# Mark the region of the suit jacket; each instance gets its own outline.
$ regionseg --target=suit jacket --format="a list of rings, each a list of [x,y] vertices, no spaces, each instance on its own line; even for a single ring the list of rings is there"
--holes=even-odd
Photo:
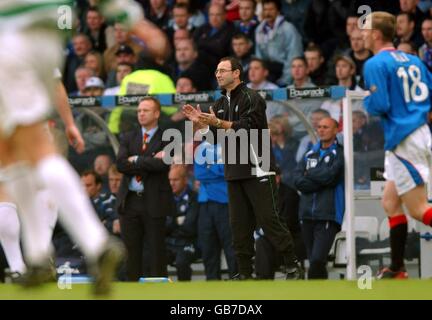
[[[162,150],[167,143],[162,141],[162,130],[158,129],[154,134],[147,146],[145,152],[141,153],[143,138],[141,128],[121,135],[119,151],[117,157],[117,165],[119,172],[124,174],[118,194],[117,207],[119,214],[125,214],[124,210],[125,206],[126,197],[129,191],[129,184],[132,178],[137,175],[141,175],[144,186],[144,197],[143,202],[152,217],[164,217],[172,213],[174,209],[174,202],[171,189],[168,178],[169,165],[164,164],[162,160],[154,158],[155,154]],[[138,159],[136,163],[130,163],[127,158],[134,155],[139,155]]]

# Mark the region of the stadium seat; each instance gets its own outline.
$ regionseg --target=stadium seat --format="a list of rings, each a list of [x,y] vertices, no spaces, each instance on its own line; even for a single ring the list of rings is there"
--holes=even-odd
[[[377,217],[365,216],[356,216],[355,219],[355,226],[354,226],[356,237],[365,239],[370,242],[378,241],[378,229],[379,223]],[[329,260],[333,262],[333,268],[345,268],[347,263],[346,250],[346,223],[344,219],[341,232],[336,235],[331,251],[330,249]],[[357,257],[363,253],[357,251]],[[340,271],[344,272],[346,270],[337,270],[338,273]]]

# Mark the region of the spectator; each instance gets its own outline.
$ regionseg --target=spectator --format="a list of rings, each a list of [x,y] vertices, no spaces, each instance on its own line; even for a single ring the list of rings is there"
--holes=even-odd
[[[401,0],[399,1],[400,5],[400,11],[403,13],[407,13],[412,15],[415,22],[416,23],[415,28],[415,33],[419,35],[420,35],[422,22],[429,16],[428,12],[424,12],[419,8],[418,3],[419,5],[419,0]]]
[[[314,83],[312,83],[308,75],[308,67],[307,60],[303,57],[297,57],[292,60],[291,67],[291,77],[293,80],[293,84],[289,85],[288,88],[294,88],[298,89],[301,88],[305,88],[316,87]]]
[[[108,208],[104,203],[109,197],[109,193],[102,193],[101,190],[102,186],[102,182],[101,178],[95,171],[91,170],[86,170],[81,175],[81,181],[84,187],[99,218],[104,225],[110,233],[113,233],[113,225],[115,220],[118,220],[118,216],[111,210],[107,210]]]
[[[335,58],[335,63],[336,77],[338,82],[337,85],[342,86],[349,90],[354,90],[360,92],[364,91],[356,83],[355,78],[356,70],[356,66],[353,60],[349,56],[341,55]],[[343,116],[342,111],[343,99],[331,99],[326,101],[321,105],[321,109],[328,111],[333,119],[337,121],[339,125],[339,130],[342,131],[343,127]],[[353,109],[362,108],[359,101],[360,106],[356,105],[353,106]]]
[[[192,35],[191,34],[188,30],[184,29],[179,29],[175,31],[173,35],[173,39],[174,49],[180,40],[192,39]]]
[[[256,4],[256,0],[239,0],[239,15],[240,19],[234,23],[235,24],[237,31],[244,34],[254,43],[255,41],[255,30],[259,23],[255,15]]]
[[[187,5],[183,3],[176,3],[173,8],[172,11],[173,18],[170,22],[166,32],[170,41],[174,47],[173,37],[176,30],[187,30],[191,33],[194,33],[195,28],[191,23],[189,19],[191,15],[189,9]]]
[[[100,176],[102,183],[102,192],[105,193],[109,192],[109,184],[108,173],[110,168],[112,164],[112,160],[110,156],[107,154],[100,154],[95,158],[93,166],[93,170]]]
[[[118,62],[117,59],[117,53],[121,46],[127,46],[132,48],[136,58],[142,50],[141,46],[133,41],[130,34],[126,29],[124,25],[118,22],[114,23],[114,32],[115,44],[106,50],[105,51],[103,56],[104,60],[104,65],[106,74],[109,74],[110,71],[115,70]]]
[[[326,67],[325,60],[323,56],[321,48],[317,45],[312,44],[308,46],[304,53],[305,58],[307,62],[308,69],[308,73],[312,83],[316,84],[318,86],[322,86],[327,84],[327,72]]]
[[[124,63],[131,65],[134,68],[137,62],[137,57],[135,53],[131,47],[127,45],[121,45],[116,52],[115,57],[116,66],[117,65]],[[115,68],[109,72],[107,76],[107,87],[111,87],[120,85],[120,82],[117,81],[117,69]]]
[[[256,58],[252,58],[252,59],[249,65],[248,75],[249,81],[247,84],[248,87],[254,90],[272,90],[280,88],[275,84],[267,80],[269,72],[264,62],[260,59]]]
[[[356,83],[363,87],[363,66],[367,59],[369,59],[373,54],[369,50],[365,48],[364,41],[362,37],[360,29],[356,28],[351,33],[350,38],[350,42],[351,48],[347,50],[345,54],[349,56],[354,62],[356,66],[356,73],[355,75],[356,79]]]
[[[105,79],[105,75],[102,56],[99,52],[95,51],[91,51],[85,56],[84,61],[84,66],[88,68],[93,70],[95,76],[101,78],[101,79]]]
[[[149,7],[146,13],[146,17],[157,26],[162,30],[166,30],[168,27],[170,18],[170,14],[168,6],[166,0],[149,0]]]
[[[432,71],[432,18],[428,18],[423,21],[422,26],[422,34],[424,39],[424,43],[419,49],[419,56],[424,63],[426,64],[430,71],[431,69]]]
[[[418,55],[417,52],[416,47],[414,43],[410,41],[408,42],[402,41],[402,43],[401,41],[397,47],[397,50],[399,50],[412,55]]]
[[[307,134],[301,138],[296,154],[296,162],[299,163],[306,152],[308,150],[310,150],[314,143],[313,143],[310,135],[308,134]],[[321,109],[315,109],[310,115],[310,125],[311,123],[313,129],[317,132],[319,121],[326,117],[330,117],[330,115],[328,111]]]
[[[75,70],[75,77],[76,85],[78,90],[74,92],[70,93],[70,96],[84,96],[84,92],[86,84],[86,83],[89,78],[94,76],[94,71],[91,69],[82,66]]]
[[[83,34],[76,34],[72,39],[73,48],[73,52],[68,54],[65,64],[65,68],[63,74],[63,81],[68,93],[77,91],[77,88],[75,80],[75,72],[83,63],[86,55],[92,48],[92,44],[90,40],[87,35]]]
[[[90,77],[86,82],[84,90],[83,95],[89,97],[93,97],[102,96],[104,91],[104,84],[102,80],[100,78],[96,77]]]
[[[229,49],[232,37],[235,31],[234,25],[230,22],[226,21],[226,13],[224,7],[212,3],[209,8],[209,22],[196,30],[194,33],[194,39],[198,49],[200,61],[206,65],[210,70],[214,70],[219,60],[224,57],[229,55]]]
[[[324,118],[319,122],[318,129],[319,142],[309,151],[303,157],[294,173],[294,183],[297,190],[301,192],[300,201],[299,217],[304,241],[310,266],[308,272],[308,279],[327,279],[327,258],[335,237],[340,230],[344,213],[344,189],[343,185],[344,173],[344,159],[343,148],[337,142],[336,137],[338,130],[338,122],[330,118]]]
[[[86,27],[84,33],[88,36],[91,41],[93,49],[97,51],[102,54],[107,49],[106,32],[107,26],[106,26],[104,18],[99,11],[97,7],[90,7],[87,12],[86,17]]]
[[[420,32],[416,34],[416,22],[414,17],[411,13],[403,12],[397,15],[396,24],[396,34],[397,38],[395,41],[396,46],[402,41],[406,42],[409,41],[413,42],[416,46],[417,49],[422,45],[423,41]]]
[[[231,46],[234,57],[239,60],[243,68],[245,75],[244,81],[248,82],[248,74],[249,64],[252,56],[252,52],[253,43],[245,34],[241,33],[236,33],[232,38],[231,42]]]
[[[356,189],[364,189],[370,187],[370,168],[375,166],[378,167],[384,162],[384,136],[382,130],[378,121],[372,121],[369,123],[366,113],[362,110],[354,110],[352,113],[353,147],[354,155],[355,159],[354,164],[354,180]]]
[[[351,15],[347,17],[346,22],[346,27],[345,25],[346,30],[346,34],[348,38],[350,38],[354,30],[358,30],[359,29],[358,20],[359,20],[357,16],[353,15]]]
[[[117,158],[117,168],[124,175],[118,195],[118,209],[123,239],[128,252],[127,267],[128,279],[136,282],[143,273],[143,264],[144,242],[149,249],[149,256],[150,274],[146,276],[159,277],[167,275],[166,263],[165,230],[166,217],[173,211],[173,200],[168,178],[169,166],[164,163],[160,157],[160,152],[166,144],[162,140],[162,131],[158,126],[161,110],[159,101],[153,97],[145,97],[138,106],[137,117],[141,128],[125,133],[120,140],[120,146]]]
[[[179,3],[185,4],[189,7],[189,11],[191,14],[189,21],[194,28],[196,28],[200,27],[206,23],[206,19],[204,14],[198,8],[198,1],[194,0],[175,0],[176,5],[177,4],[181,4]]]
[[[234,250],[232,243],[232,234],[229,220],[228,203],[227,184],[224,178],[224,166],[220,161],[222,157],[220,145],[212,145],[207,142],[202,142],[197,148],[195,152],[194,167],[195,180],[199,181],[199,190],[198,194],[199,208],[198,234],[205,270],[207,280],[221,280],[221,251],[224,251],[230,278],[234,277],[237,272],[237,267]],[[206,159],[210,159],[214,161],[207,162]]]
[[[123,174],[118,171],[116,165],[112,164],[108,170],[109,184],[110,195],[108,199],[106,199],[103,203],[108,213],[111,211],[118,218],[113,221],[113,226],[112,231],[116,236],[121,234],[120,222],[118,217],[117,208],[117,198],[123,176]]]
[[[196,86],[191,78],[186,76],[181,76],[183,77],[178,78],[176,84],[176,92],[179,93],[193,93],[197,92],[197,90]]]
[[[129,74],[133,72],[133,66],[129,64],[125,63],[120,63],[117,65],[116,72],[116,83],[119,85],[112,87],[108,88],[104,91],[104,95],[109,96],[111,96],[118,95],[120,91],[120,85],[123,79]]]
[[[211,80],[212,78],[210,70],[208,70],[207,66],[201,63],[198,59],[198,52],[196,47],[192,39],[182,40],[178,42],[175,48],[175,58],[176,62],[175,69],[175,79],[182,76],[182,75],[186,74],[193,79],[199,91],[212,90],[212,84]]]
[[[191,265],[200,255],[199,249],[197,245],[198,223],[198,207],[197,194],[188,187],[188,178],[186,165],[172,165],[169,174],[169,180],[174,197],[175,205],[175,209],[173,213],[167,217],[166,226],[167,233],[166,239],[168,263],[174,265],[177,270],[177,277],[179,281],[190,281],[192,278],[192,270]]]
[[[272,148],[275,158],[276,163],[280,171],[281,182],[292,189],[294,187],[293,182],[292,175],[297,163],[295,157],[296,152],[298,148],[299,141],[292,136],[292,129],[289,123],[288,117],[284,116],[277,116],[270,120],[269,125]]]
[[[263,7],[264,19],[259,25],[256,30],[256,47],[255,52],[257,57],[266,61],[270,72],[269,80],[280,86],[285,86],[291,82],[291,63],[293,58],[301,55],[303,51],[301,38],[294,26],[290,23],[284,20],[284,17],[280,13],[280,2],[277,0],[263,0]]]

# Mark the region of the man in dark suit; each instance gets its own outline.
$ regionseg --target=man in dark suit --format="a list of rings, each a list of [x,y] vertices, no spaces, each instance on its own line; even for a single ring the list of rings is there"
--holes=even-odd
[[[149,249],[149,258],[150,274],[144,276],[159,277],[167,275],[165,241],[165,225],[166,217],[173,209],[173,197],[168,178],[169,165],[165,164],[161,158],[161,152],[165,144],[162,140],[162,130],[158,128],[158,122],[160,115],[160,104],[158,100],[152,97],[146,97],[140,103],[137,110],[138,121],[140,125],[140,129],[125,133],[121,138],[117,161],[118,171],[124,174],[121,186],[118,195],[118,208],[123,239],[128,251],[127,268],[129,281],[137,281],[143,274],[143,246]]]

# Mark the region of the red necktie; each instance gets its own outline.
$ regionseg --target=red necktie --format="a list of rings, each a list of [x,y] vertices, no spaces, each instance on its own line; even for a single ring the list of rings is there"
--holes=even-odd
[[[340,112],[338,124],[338,132],[342,132],[343,130],[343,103],[341,98],[340,105]]]
[[[143,138],[142,148],[142,152],[140,153],[144,153],[147,147],[149,135],[150,134],[144,133]]]
[[[149,134],[145,133],[144,132],[142,145],[141,152],[142,153],[144,153],[147,147],[148,142]],[[138,175],[136,175],[135,177],[137,181],[137,182],[141,182],[142,181],[142,177]]]

